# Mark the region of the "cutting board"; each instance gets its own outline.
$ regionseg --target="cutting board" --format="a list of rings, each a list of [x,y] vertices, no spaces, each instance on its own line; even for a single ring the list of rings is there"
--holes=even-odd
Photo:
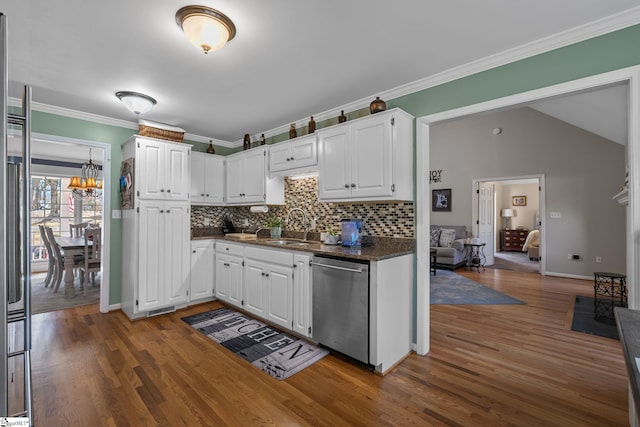
[[[229,233],[225,235],[225,237],[234,239],[243,240],[256,240],[258,235],[254,234],[234,233]]]

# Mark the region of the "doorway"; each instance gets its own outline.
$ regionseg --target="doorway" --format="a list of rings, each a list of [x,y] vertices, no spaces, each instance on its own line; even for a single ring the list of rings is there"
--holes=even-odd
[[[536,175],[478,179],[473,180],[472,204],[473,210],[472,214],[473,234],[478,236],[485,245],[486,266],[501,269],[544,274],[544,267],[542,263],[542,255],[544,236],[543,223],[540,219],[545,217],[544,203],[545,197],[544,174]]]
[[[464,117],[469,117],[488,112],[504,110],[525,105],[546,99],[599,89],[604,87],[622,85],[626,86],[628,95],[626,114],[629,125],[628,142],[626,154],[630,180],[637,185],[630,185],[628,201],[629,213],[626,217],[626,229],[633,231],[626,233],[626,267],[629,280],[629,308],[637,308],[640,304],[640,295],[634,284],[640,280],[640,267],[635,261],[639,254],[631,238],[640,227],[640,216],[635,214],[637,201],[640,200],[640,177],[637,170],[640,164],[640,136],[637,116],[640,97],[637,87],[639,66],[625,69],[577,80],[473,105],[418,118],[416,122],[416,167],[417,265],[416,316],[416,350],[418,354],[426,354],[429,350],[430,309],[429,304],[429,230],[430,224],[429,211],[430,189],[429,185],[430,155],[430,134],[432,125]]]
[[[32,166],[31,171],[32,203],[38,203],[37,214],[31,209],[32,272],[32,306],[39,294],[43,294],[45,311],[52,311],[82,304],[83,297],[65,299],[63,289],[55,293],[44,287],[44,280],[48,266],[46,250],[41,244],[38,222],[55,228],[57,235],[67,235],[69,231],[69,224],[76,222],[89,222],[101,226],[103,231],[102,248],[102,269],[98,279],[99,287],[89,288],[95,295],[91,303],[99,302],[101,312],[107,312],[109,307],[109,260],[110,232],[110,189],[108,184],[111,180],[111,146],[105,143],[32,133]],[[69,178],[80,174],[80,168],[83,163],[88,161],[90,156],[93,162],[101,166],[102,191],[97,197],[82,198],[82,201],[70,197],[72,193],[67,189]],[[18,135],[8,135],[9,153],[14,145],[18,143]],[[79,290],[79,277],[75,277],[76,294],[83,295]]]

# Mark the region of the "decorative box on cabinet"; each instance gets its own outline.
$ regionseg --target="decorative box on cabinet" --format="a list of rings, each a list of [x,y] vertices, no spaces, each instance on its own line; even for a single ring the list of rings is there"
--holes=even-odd
[[[123,143],[123,159],[135,158],[134,187],[135,191],[133,209],[122,209],[122,309],[131,319],[172,311],[188,302],[190,254],[189,250],[190,228],[190,211],[188,199],[190,146],[135,136]],[[157,180],[153,184],[148,180]]]
[[[191,152],[191,179],[190,200],[192,205],[222,205],[224,202],[224,156],[214,155],[196,152]]]
[[[323,202],[393,200],[413,200],[413,116],[399,109],[393,109],[346,123],[334,126],[318,132],[318,182],[319,200]]]
[[[500,251],[517,251],[522,252],[522,249],[527,237],[529,230],[525,229],[504,229],[500,231]]]
[[[317,135],[314,134],[274,144],[269,147],[269,173],[272,175],[288,175],[316,171],[318,162],[317,149]]]
[[[225,158],[226,180],[226,203],[238,205],[265,204],[284,204],[284,177],[267,177],[268,157],[268,147],[259,147],[230,155]]]

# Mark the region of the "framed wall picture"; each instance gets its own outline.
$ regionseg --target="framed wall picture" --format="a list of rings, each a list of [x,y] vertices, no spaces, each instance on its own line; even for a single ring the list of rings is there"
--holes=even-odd
[[[452,189],[441,189],[435,190],[435,188],[432,192],[432,212],[451,212],[451,199]]]
[[[526,196],[513,196],[512,199],[512,205],[515,206],[525,206],[527,205],[526,200]]]

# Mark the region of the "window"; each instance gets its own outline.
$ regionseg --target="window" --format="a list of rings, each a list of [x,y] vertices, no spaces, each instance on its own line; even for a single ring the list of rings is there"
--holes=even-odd
[[[70,178],[55,176],[44,176],[32,175],[31,181],[32,185],[31,206],[31,229],[32,261],[46,260],[48,256],[40,235],[39,225],[51,227],[55,236],[70,236],[69,224],[84,222],[101,225],[102,213],[102,197],[84,197],[80,200],[74,198],[71,191],[67,189]]]

